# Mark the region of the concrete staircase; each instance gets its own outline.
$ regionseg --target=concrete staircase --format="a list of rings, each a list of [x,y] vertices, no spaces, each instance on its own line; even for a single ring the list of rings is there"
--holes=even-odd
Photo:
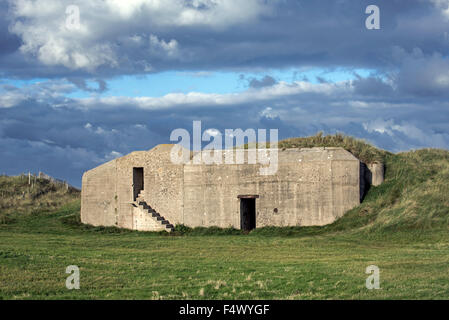
[[[155,221],[163,226],[165,226],[165,230],[168,232],[172,232],[174,230],[174,226],[167,220],[162,216],[159,213],[146,203],[143,197],[142,190],[138,195],[137,199],[136,200],[137,204],[144,212],[148,212],[148,213]]]

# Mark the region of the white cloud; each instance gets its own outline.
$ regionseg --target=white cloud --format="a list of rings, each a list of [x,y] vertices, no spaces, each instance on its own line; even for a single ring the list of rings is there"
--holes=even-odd
[[[275,119],[280,116],[279,115],[279,114],[270,107],[267,107],[258,114],[262,117],[264,117],[270,119]]]
[[[418,148],[427,147],[442,148],[446,148],[448,135],[441,133],[437,133],[430,129],[426,128],[427,129],[420,128],[410,123],[403,121],[399,124],[392,119],[387,120],[380,118],[374,120],[369,122],[363,123],[363,126],[366,131],[370,133],[375,132],[382,134],[386,134],[393,138],[396,142],[396,150],[407,150],[413,147]],[[397,137],[399,133],[408,139],[405,141]]]
[[[154,33],[154,30],[163,30],[167,28],[183,26],[205,26],[215,28],[224,28],[237,24],[253,20],[268,10],[271,6],[260,0],[196,0],[190,1],[168,0],[88,0],[68,1],[40,0],[8,0],[12,8],[10,31],[20,37],[23,43],[19,50],[28,57],[36,57],[43,64],[49,66],[62,66],[74,70],[82,69],[93,73],[100,65],[115,69],[124,61],[130,62],[126,50],[121,43],[127,40],[134,42],[142,50],[146,46],[150,46],[150,55],[146,61],[132,61],[145,66],[145,70],[151,70],[151,53],[157,56],[172,58],[178,56],[179,44],[176,39],[164,40]],[[66,11],[67,5],[75,5],[79,8],[80,18],[80,28],[74,30],[66,25],[68,17]],[[129,36],[130,30],[134,30],[135,35]],[[142,40],[149,39],[147,44]]]
[[[163,39],[159,40],[157,36],[153,35],[150,35],[150,48],[153,52],[158,53],[166,54],[170,57],[174,57],[178,55],[179,50],[178,49],[178,43],[177,41],[173,39],[168,42],[164,41]]]
[[[241,93],[235,93],[223,94],[192,92],[186,94],[182,93],[171,93],[161,97],[121,97],[117,96],[111,97],[97,97],[77,99],[80,105],[90,108],[95,108],[100,105],[113,107],[127,105],[133,105],[143,109],[153,110],[162,109],[167,109],[180,106],[194,106],[198,107],[205,106],[209,107],[240,104],[253,102],[254,103],[268,101],[275,99],[297,95],[305,94],[312,95],[319,95],[323,98],[327,96],[335,95],[340,97],[351,93],[354,89],[349,82],[311,84],[307,82],[299,81],[290,84],[285,82],[280,82],[270,87],[265,87],[258,89],[250,89]]]
[[[442,14],[449,18],[449,0],[430,0],[433,4],[441,10]]]
[[[394,120],[386,120],[379,118],[369,122],[363,123],[363,126],[365,130],[371,133],[374,132],[381,133],[381,134],[385,133],[391,136],[393,135]]]
[[[9,108],[13,107],[26,100],[27,97],[23,95],[20,91],[10,91],[12,92],[1,93],[0,96],[0,108]]]
[[[124,155],[121,153],[116,151],[112,151],[108,154],[106,154],[104,158],[99,161],[100,162],[104,162],[116,159],[117,158],[121,157]]]
[[[71,84],[64,80],[50,80],[42,82],[37,82],[20,88],[12,86],[5,86],[7,85],[0,86],[0,108],[9,108],[14,107],[29,99],[34,99],[38,101],[43,101],[54,98],[62,97],[64,94],[69,93],[76,89],[75,85]]]

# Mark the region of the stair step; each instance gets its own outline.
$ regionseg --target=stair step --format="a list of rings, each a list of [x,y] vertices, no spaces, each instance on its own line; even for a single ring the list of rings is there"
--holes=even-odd
[[[155,210],[148,205],[140,194],[139,194],[137,198],[136,199],[137,205],[149,214],[159,222],[163,226],[165,226],[167,232],[170,232],[174,230],[174,226],[167,220],[162,216]]]

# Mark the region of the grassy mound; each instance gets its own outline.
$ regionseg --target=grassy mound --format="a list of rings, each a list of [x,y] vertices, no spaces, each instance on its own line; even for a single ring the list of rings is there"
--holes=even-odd
[[[334,227],[344,229],[358,227],[370,232],[376,231],[389,232],[404,230],[432,230],[449,228],[449,186],[447,182],[449,178],[449,151],[432,149],[421,150],[402,153],[386,156],[385,160],[386,172],[385,181],[381,186],[371,188],[363,203],[336,222]]]
[[[371,187],[362,204],[349,212],[332,224],[322,227],[289,227],[285,228],[269,227],[254,230],[251,234],[270,235],[319,235],[331,233],[363,233],[367,235],[393,236],[397,232],[411,232],[415,234],[427,231],[449,231],[449,186],[447,182],[449,178],[449,151],[433,149],[424,149],[396,154],[387,154],[384,159],[386,170],[385,180],[383,184],[377,187]]]
[[[0,224],[6,224],[14,222],[18,216],[31,215],[41,212],[53,211],[56,210],[64,205],[80,198],[80,191],[59,183],[55,183],[45,179],[31,178],[31,185],[27,176],[23,175],[11,177],[5,176],[0,176]]]
[[[334,135],[328,135],[324,136],[322,132],[320,132],[314,136],[306,137],[291,138],[280,141],[278,145],[280,149],[299,148],[326,147],[341,147],[352,153],[356,157],[365,163],[379,162],[384,163],[385,161],[385,157],[391,153],[377,148],[368,143],[363,140],[358,139],[338,133]]]

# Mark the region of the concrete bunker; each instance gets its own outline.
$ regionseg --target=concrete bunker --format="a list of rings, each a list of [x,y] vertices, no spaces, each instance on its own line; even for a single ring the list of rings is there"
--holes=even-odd
[[[171,161],[170,155],[173,145],[159,145],[148,151],[137,151],[111,161],[86,172],[83,176],[82,187],[81,222],[97,226],[115,226],[128,229],[148,231],[172,230],[175,225],[182,224],[191,227],[204,226],[231,227],[247,230],[268,226],[319,226],[331,223],[359,204],[363,195],[371,183],[381,183],[383,170],[379,165],[371,166],[363,164],[349,152],[341,148],[327,148],[278,149],[278,170],[274,175],[260,176],[260,164],[197,164],[193,163],[177,164]],[[375,170],[375,174],[370,173],[371,168]]]

